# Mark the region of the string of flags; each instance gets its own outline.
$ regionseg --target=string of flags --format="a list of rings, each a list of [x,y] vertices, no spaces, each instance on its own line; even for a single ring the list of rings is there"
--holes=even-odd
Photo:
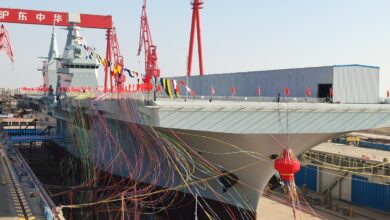
[[[180,80],[178,81],[170,79],[160,78],[160,83],[156,89],[161,95],[163,89],[167,95],[171,98],[175,97],[180,98],[180,85],[184,87],[188,93],[190,93],[193,98],[196,94],[184,81]],[[95,48],[90,47],[84,44],[84,48],[87,52],[85,58],[87,59],[91,59],[95,58],[101,65],[105,66],[109,66],[112,70],[113,77],[118,75],[118,74],[122,73],[122,67],[117,64],[113,64],[95,51]],[[139,84],[144,82],[144,76],[137,71],[133,71],[128,68],[123,68],[123,72],[127,72],[130,78],[136,78]],[[288,87],[284,87],[284,95],[287,97],[291,96],[291,93]],[[312,95],[310,87],[306,87],[305,93],[306,97],[311,97]],[[211,85],[210,90],[210,95],[215,97],[215,90],[214,85]],[[232,85],[231,90],[231,95],[234,96],[236,95],[236,89],[234,85]],[[259,85],[257,88],[257,95],[259,98],[262,94],[261,88]],[[329,90],[329,96],[333,98],[333,90],[331,87]],[[388,90],[386,94],[389,99],[390,96],[390,91]]]
[[[158,85],[157,89],[161,94],[163,88],[165,92],[171,99],[174,96],[178,98],[180,97],[180,85],[184,86],[187,92],[191,94],[191,96],[195,97],[196,95],[195,91],[192,90],[183,80],[179,80],[179,82],[176,80],[167,79],[163,78],[160,78],[160,85]]]
[[[171,99],[174,96],[178,98],[180,97],[180,84],[185,87],[186,91],[191,94],[192,97],[196,96],[196,94],[184,81],[180,81],[179,83],[175,80],[160,78],[160,85],[157,86],[157,91],[162,95],[162,88]],[[117,64],[112,64],[110,61],[103,57],[95,51],[95,48],[90,47],[84,44],[84,48],[87,52],[85,58],[87,59],[91,59],[95,58],[100,64],[104,66],[109,66],[113,70],[112,73],[114,77],[115,77],[122,72],[122,67]],[[128,68],[123,68],[123,72],[125,72],[129,75],[130,78],[136,78],[138,83],[139,84],[144,83],[144,75],[136,71],[133,71]],[[144,90],[150,91],[153,89],[147,88]],[[123,91],[130,90],[132,89],[128,88]],[[136,89],[137,91],[140,89]],[[152,86],[154,85],[149,84]]]
[[[99,63],[105,67],[108,66],[112,69],[112,75],[115,76],[122,73],[122,68],[120,65],[113,63],[112,63],[108,60],[99,54],[95,51],[95,48],[90,47],[84,44],[84,49],[86,50],[86,54],[85,59],[91,59],[91,60],[95,58]],[[126,68],[124,68],[123,71],[129,72],[128,73],[128,75],[132,78],[141,76],[142,75],[135,71],[130,71],[130,69]]]
[[[180,98],[180,86],[184,87],[186,92],[188,92],[191,96],[196,97],[196,92],[189,87],[187,83],[182,80],[177,80],[162,78],[160,78],[160,83],[154,88],[153,84],[141,83],[124,85],[123,92],[139,92],[146,91],[150,92],[154,89],[162,95],[163,91],[171,98]],[[103,89],[100,85],[95,88],[91,87],[58,87],[58,92],[84,92],[103,91]],[[52,90],[48,87],[39,86],[41,87],[31,87],[33,88],[24,87],[19,88],[23,91],[46,92]],[[311,97],[312,95],[310,87],[306,87],[305,92],[306,97]],[[214,85],[210,85],[210,96],[216,96]],[[288,87],[284,87],[284,93],[286,97],[292,96]],[[262,91],[260,85],[257,88],[257,95],[258,97],[262,96]],[[236,95],[236,89],[234,85],[232,85],[231,90],[231,95],[234,96]],[[329,90],[329,96],[333,98],[333,90],[331,87]],[[390,96],[390,90],[386,90],[386,97],[389,98]],[[140,73],[134,72],[134,77],[142,75]],[[123,70],[130,73],[132,72],[128,69]]]

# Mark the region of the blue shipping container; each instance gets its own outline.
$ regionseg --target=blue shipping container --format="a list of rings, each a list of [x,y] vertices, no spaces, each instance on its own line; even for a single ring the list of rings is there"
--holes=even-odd
[[[296,185],[302,187],[304,184],[309,189],[313,191],[317,191],[317,176],[318,168],[315,166],[310,165],[306,166],[302,166],[300,170],[295,176],[295,181]]]
[[[351,202],[354,204],[365,207],[381,210],[386,212],[390,212],[390,185],[386,185],[367,182],[369,180],[364,177],[356,175],[352,175],[352,195]]]

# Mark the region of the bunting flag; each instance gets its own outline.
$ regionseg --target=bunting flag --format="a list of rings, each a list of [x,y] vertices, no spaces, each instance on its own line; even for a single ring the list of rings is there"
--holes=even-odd
[[[186,85],[185,86],[186,89],[194,98],[196,95],[195,91],[194,91],[191,89]]]
[[[102,65],[102,61],[105,59],[103,57],[98,54],[97,53],[97,58],[100,64],[101,63]]]
[[[387,98],[389,98],[390,96],[390,91],[388,89],[387,91]]]
[[[172,93],[171,81],[167,79],[164,79],[165,89],[165,90],[167,94],[170,98],[173,98]]]
[[[260,85],[257,89],[257,94],[260,98],[261,94],[261,89]]]
[[[306,90],[306,95],[307,97],[311,97],[311,92],[310,87],[307,87]]]
[[[285,93],[285,96],[290,96],[290,92],[288,87],[285,87],[285,91],[284,89]]]
[[[164,89],[165,91],[166,87],[165,82],[163,78],[160,78],[160,82],[162,89]]]
[[[329,92],[330,97],[333,97],[333,88],[331,88],[330,87]]]
[[[176,92],[179,97],[180,91],[179,84],[177,84],[176,87]]]
[[[101,63],[102,57],[98,54],[94,54],[95,57],[99,63]]]
[[[115,76],[121,73],[122,67],[120,65],[116,64],[114,64],[113,76],[114,75]]]
[[[84,44],[83,46],[86,51],[86,54],[85,59],[93,59],[93,58],[95,55],[94,48],[88,46]]]
[[[124,71],[128,73],[129,77],[133,78],[135,77],[131,74],[131,70],[126,68],[124,68]]]
[[[91,54],[95,57],[96,57],[97,60],[101,65],[106,66],[108,64],[107,60],[100,55],[94,52],[94,53]]]
[[[101,61],[101,63],[103,66],[107,66],[109,63],[104,57]]]
[[[161,95],[162,93],[162,89],[160,84],[158,84],[157,86],[157,90]]]
[[[213,85],[212,85],[210,90],[211,96],[214,96],[215,94],[215,90]]]
[[[179,85],[178,85],[176,80],[172,80],[173,89],[175,93],[176,97],[180,98],[179,97]]]
[[[181,84],[186,88],[187,92],[191,94],[191,96],[195,97],[196,95],[195,91],[194,91],[182,80],[179,81],[180,83]]]
[[[235,96],[236,92],[234,85],[233,85],[231,89],[232,96]]]
[[[134,75],[132,76],[138,77],[141,75],[139,73],[135,71],[132,71],[130,72]]]

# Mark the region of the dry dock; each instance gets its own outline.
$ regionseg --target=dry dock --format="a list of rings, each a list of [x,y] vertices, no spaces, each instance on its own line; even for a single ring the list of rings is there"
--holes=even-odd
[[[13,166],[14,162],[8,158],[3,146],[1,146],[0,172],[1,177],[0,196],[0,201],[2,205],[0,207],[0,219],[36,219],[37,214],[41,215],[43,212],[43,210],[33,210],[37,212],[33,213],[30,207],[35,201],[31,198],[26,198],[24,191],[28,190],[24,185],[22,179],[18,175],[15,170]],[[35,193],[30,190],[32,194]]]
[[[3,220],[13,219],[24,220],[22,219],[31,220],[47,219],[47,217],[54,217],[53,212],[50,210],[54,208],[54,204],[44,190],[27,164],[14,148],[8,148],[9,145],[5,139],[1,139],[0,146],[0,219]]]

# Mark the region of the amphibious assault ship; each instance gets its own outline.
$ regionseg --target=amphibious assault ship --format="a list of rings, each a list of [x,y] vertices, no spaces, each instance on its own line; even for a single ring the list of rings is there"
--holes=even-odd
[[[274,161],[284,148],[291,148],[296,156],[320,143],[348,132],[390,126],[390,106],[377,104],[366,105],[298,102],[261,102],[255,99],[234,100],[213,98],[195,99],[171,99],[165,95],[153,100],[145,93],[140,92],[126,93],[110,93],[81,91],[77,93],[58,91],[62,87],[97,87],[97,73],[100,62],[85,55],[89,53],[75,25],[68,29],[66,45],[62,57],[58,55],[54,33],[46,66],[42,69],[48,85],[52,86],[54,92],[41,97],[41,110],[47,122],[56,128],[56,132],[69,142],[58,142],[61,146],[77,157],[90,160],[99,169],[119,177],[130,178],[137,183],[142,183],[151,187],[143,187],[137,190],[137,198],[145,199],[149,196],[164,194],[163,200],[169,200],[153,207],[160,210],[168,209],[175,210],[175,215],[183,218],[195,215],[201,219],[211,217],[215,219],[253,219],[262,214],[256,212],[263,191],[270,179],[276,172],[273,166]],[[54,77],[57,84],[49,84]]]

